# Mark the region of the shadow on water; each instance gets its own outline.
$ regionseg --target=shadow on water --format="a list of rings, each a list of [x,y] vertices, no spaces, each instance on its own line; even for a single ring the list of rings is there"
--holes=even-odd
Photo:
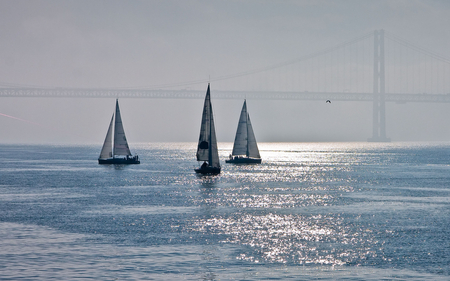
[[[201,186],[202,188],[211,189],[216,187],[216,180],[215,176],[202,176],[201,179]]]
[[[203,215],[207,217],[211,217],[211,210],[215,209],[217,206],[217,202],[216,198],[218,193],[216,179],[217,181],[217,176],[203,176],[201,179],[200,186],[199,190],[201,198],[200,204],[202,211]]]
[[[221,263],[221,250],[218,244],[216,235],[210,227],[204,226],[200,234],[202,241],[201,263],[199,268],[201,272],[201,279],[206,281],[219,279],[219,273],[216,265]],[[200,180],[199,185],[199,192],[201,197],[200,206],[202,221],[207,221],[212,219],[215,217],[217,210],[217,202],[216,198],[218,193],[217,185],[218,175],[197,175]]]
[[[120,171],[127,170],[125,169],[129,167],[129,165],[119,164],[101,164],[97,165],[100,167],[104,167],[106,169],[112,170],[112,169]]]

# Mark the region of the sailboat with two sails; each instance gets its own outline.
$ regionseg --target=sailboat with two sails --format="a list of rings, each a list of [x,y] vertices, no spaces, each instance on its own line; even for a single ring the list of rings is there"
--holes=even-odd
[[[128,145],[124,130],[120,113],[119,104],[116,98],[116,103],[115,114],[113,113],[107,133],[100,155],[98,159],[99,164],[141,164],[138,155],[132,156],[132,155]],[[113,132],[113,124],[114,126],[114,134]],[[112,137],[114,135],[114,140]]]
[[[244,102],[241,112],[239,121],[232,152],[229,159],[225,161],[226,163],[243,164],[249,164],[253,163],[257,164],[261,163],[261,159],[255,136],[247,109],[246,100]]]
[[[200,168],[195,169],[195,172],[201,174],[219,174],[221,170],[218,152],[217,141],[215,131],[214,121],[212,108],[210,96],[210,86],[208,82],[208,86],[205,98],[202,117],[200,133],[197,150],[196,156],[198,161],[204,161]]]

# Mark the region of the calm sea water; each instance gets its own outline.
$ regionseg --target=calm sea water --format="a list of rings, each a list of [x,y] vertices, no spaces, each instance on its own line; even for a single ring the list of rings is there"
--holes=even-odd
[[[140,155],[142,165],[117,166],[96,164],[101,145],[83,146],[51,145],[0,145],[0,280],[65,280],[89,278],[93,280],[319,280],[450,280],[450,143],[259,143],[263,161],[261,165],[238,166],[222,163],[222,175],[202,178],[194,174],[196,143],[152,143],[131,145],[133,151]],[[232,143],[219,143],[222,161],[231,151]]]

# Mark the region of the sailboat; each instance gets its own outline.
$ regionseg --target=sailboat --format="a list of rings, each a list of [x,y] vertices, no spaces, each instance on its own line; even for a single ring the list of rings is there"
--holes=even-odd
[[[196,156],[198,161],[204,161],[200,168],[195,169],[195,173],[206,174],[219,174],[221,169],[220,164],[218,153],[217,141],[216,136],[211,102],[210,97],[210,86],[208,82],[208,86],[205,98],[202,119],[199,139]]]
[[[246,100],[245,99],[241,112],[235,139],[232,153],[229,159],[226,160],[226,163],[244,164],[245,163],[261,163],[261,159],[256,140],[250,119],[249,115],[247,111]]]
[[[113,113],[107,133],[100,155],[98,159],[99,164],[140,164],[139,156],[132,156],[128,145],[123,126],[119,106],[117,98],[116,100],[116,105],[115,114]],[[113,133],[113,123],[114,125],[114,143],[112,139]]]

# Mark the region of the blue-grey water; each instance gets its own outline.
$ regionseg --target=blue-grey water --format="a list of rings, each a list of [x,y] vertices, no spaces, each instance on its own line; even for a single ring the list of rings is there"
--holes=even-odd
[[[0,280],[66,280],[81,279],[104,280],[396,280],[450,280],[450,143],[259,143],[263,161],[261,165],[237,166],[223,163],[220,176],[200,177],[194,174],[196,143],[150,143],[130,145],[140,156],[142,164],[125,166],[98,165],[97,160],[101,145],[0,145]],[[225,159],[231,151],[231,143],[219,143],[221,160]]]

